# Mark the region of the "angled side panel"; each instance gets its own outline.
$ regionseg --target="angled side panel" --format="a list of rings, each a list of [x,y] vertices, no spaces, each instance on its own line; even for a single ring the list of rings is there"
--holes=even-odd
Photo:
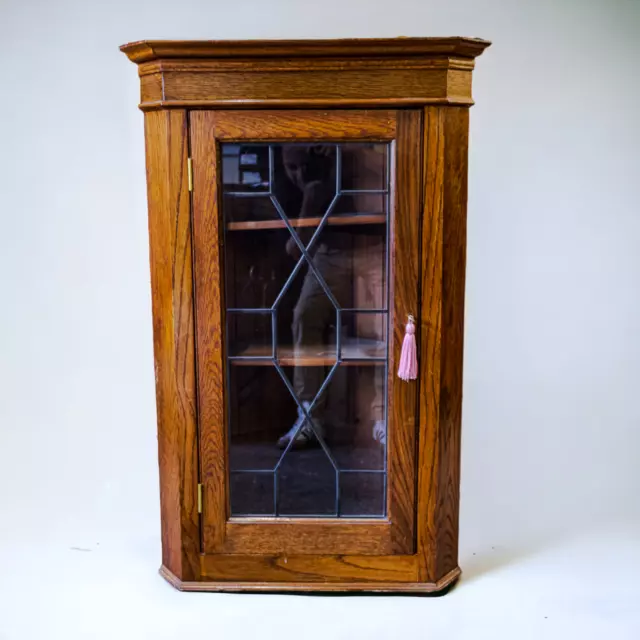
[[[198,579],[199,525],[197,509],[197,443],[195,393],[194,324],[192,290],[192,260],[190,206],[187,176],[187,120],[185,111],[174,110],[145,113],[145,129],[154,343],[161,501],[163,565],[182,580]]]
[[[424,196],[425,208],[422,232],[422,295],[420,369],[421,380],[420,407],[418,502],[418,546],[420,558],[419,580],[436,581],[457,568],[462,388],[462,368],[464,321],[464,297],[466,246],[467,163],[468,141],[468,109],[456,107],[430,107],[425,109],[424,150]]]

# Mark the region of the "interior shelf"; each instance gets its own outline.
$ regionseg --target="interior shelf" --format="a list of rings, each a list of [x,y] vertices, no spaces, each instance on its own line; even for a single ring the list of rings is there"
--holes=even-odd
[[[282,366],[329,366],[336,363],[336,348],[325,345],[309,346],[297,348],[297,349],[289,345],[277,347],[277,361]],[[347,340],[341,346],[342,366],[374,366],[382,364],[386,358],[386,348],[384,342],[372,340],[365,340],[351,341]],[[228,358],[232,365],[259,366],[271,366],[272,347],[268,345],[250,346],[238,354]]]
[[[384,224],[388,221],[386,214],[354,214],[352,215],[340,215],[330,216],[327,221],[327,226],[362,225]],[[259,220],[236,222],[231,222],[227,225],[227,229],[231,231],[236,230],[248,230],[275,229],[286,228],[285,222],[281,219],[273,219],[271,220]],[[290,223],[292,227],[317,227],[321,221],[321,217],[310,217],[308,218],[290,219]]]

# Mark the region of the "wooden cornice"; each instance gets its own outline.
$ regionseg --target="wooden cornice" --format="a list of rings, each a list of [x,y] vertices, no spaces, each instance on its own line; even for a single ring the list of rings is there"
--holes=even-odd
[[[385,57],[446,56],[474,58],[480,55],[491,43],[481,39],[457,37],[441,38],[348,39],[304,40],[183,41],[175,40],[146,40],[129,43],[120,47],[130,60],[138,64],[160,59],[173,58],[327,58],[335,57],[346,58]]]
[[[471,105],[471,75],[475,59],[491,43],[480,39],[452,37],[448,38],[416,38],[316,40],[192,41],[153,40],[133,42],[120,47],[129,59],[138,65],[141,82],[141,109],[146,110],[161,108],[272,107],[401,106],[435,104]]]

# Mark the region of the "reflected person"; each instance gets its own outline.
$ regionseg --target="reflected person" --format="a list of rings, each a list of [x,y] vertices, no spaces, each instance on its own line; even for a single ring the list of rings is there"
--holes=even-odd
[[[367,295],[376,300],[384,292],[383,276],[384,268],[372,261],[366,249],[361,255],[353,250],[353,234],[340,227],[325,226],[309,252],[315,266],[338,305],[342,306],[352,298],[355,272],[361,277]],[[283,147],[282,157],[289,193],[293,187],[296,197],[296,209],[299,218],[322,218],[336,194],[336,146],[305,146],[293,145]],[[336,308],[308,264],[302,286],[293,314],[292,332],[295,357],[303,357],[305,353],[329,351],[325,345],[335,345],[337,325]],[[384,417],[384,366],[364,367],[360,378],[370,395],[359,421],[372,424],[372,439],[383,444],[387,441]],[[294,366],[293,385],[297,397],[307,411],[327,375],[324,366]],[[298,416],[291,428],[277,443],[284,449],[297,431],[292,447],[301,448],[318,444],[313,429],[298,408]],[[327,390],[315,403],[312,417],[316,431],[324,438],[327,409]],[[342,405],[336,414],[334,406],[334,421],[345,415],[345,387],[338,385],[339,398],[333,395],[333,402]],[[301,243],[306,247],[318,226],[295,228]],[[286,244],[286,252],[297,261],[301,257],[301,252],[294,238],[290,237]]]
[[[335,146],[310,146],[286,145],[282,151],[282,159],[286,176],[291,186],[299,191],[300,199],[299,218],[322,218],[336,194],[335,157]],[[328,334],[333,331],[335,345],[336,317],[336,308],[307,263],[306,271],[300,293],[293,312],[292,332],[295,357],[299,358],[313,349],[325,351]],[[315,267],[325,281],[327,287],[337,301],[344,300],[351,292],[348,236],[325,227],[309,252]],[[293,387],[299,401],[308,409],[325,378],[325,369],[321,366],[294,366]],[[298,417],[288,432],[279,439],[278,446],[285,448],[298,429],[293,447],[300,448],[316,443],[312,428],[298,408]],[[313,412],[314,424],[320,435],[324,436],[324,418],[327,392],[317,399]],[[317,226],[295,228],[301,243],[306,247]],[[286,252],[297,261],[301,257],[301,252],[294,238],[290,237],[286,244]]]

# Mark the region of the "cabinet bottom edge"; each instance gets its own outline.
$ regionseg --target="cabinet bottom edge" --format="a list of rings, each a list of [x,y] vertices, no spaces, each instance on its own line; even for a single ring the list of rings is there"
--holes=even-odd
[[[162,565],[158,573],[174,587],[181,591],[210,592],[270,592],[297,593],[344,592],[393,593],[435,594],[444,590],[453,585],[461,575],[461,571],[458,566],[436,582],[415,583],[389,582],[298,582],[220,581],[183,581]]]

